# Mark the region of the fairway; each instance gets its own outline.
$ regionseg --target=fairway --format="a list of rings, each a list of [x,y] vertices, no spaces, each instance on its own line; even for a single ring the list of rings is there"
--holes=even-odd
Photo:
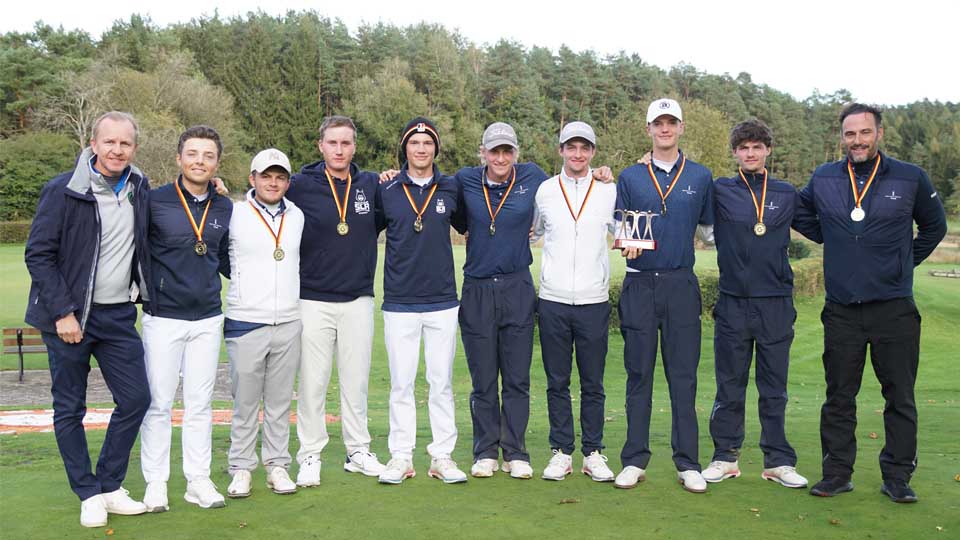
[[[429,460],[424,450],[430,438],[426,406],[427,386],[421,374],[417,384],[418,440],[414,463],[418,475],[399,486],[380,486],[376,480],[343,472],[343,447],[338,423],[330,426],[331,441],[324,452],[321,485],[289,496],[274,495],[265,488],[262,468],[254,474],[254,493],[249,499],[229,500],[225,509],[202,510],[181,500],[186,484],[180,472],[179,429],[175,429],[169,489],[171,512],[155,515],[110,517],[108,529],[84,529],[78,524],[79,503],[68,487],[53,433],[0,435],[0,538],[135,538],[139,539],[246,538],[498,538],[559,538],[750,539],[755,538],[960,539],[960,446],[960,389],[956,359],[960,311],[960,280],[929,277],[927,270],[952,266],[924,264],[916,272],[915,295],[923,320],[920,368],[916,394],[920,421],[918,469],[912,483],[921,500],[917,505],[895,505],[879,493],[880,475],[877,456],[883,443],[882,400],[877,380],[868,366],[859,400],[858,459],[853,492],[830,499],[811,497],[806,490],[790,490],[761,479],[762,455],[758,447],[757,394],[751,382],[747,400],[747,436],[741,458],[742,477],[711,485],[705,495],[688,494],[679,487],[670,455],[670,405],[661,367],[657,368],[651,436],[653,454],[646,481],[633,490],[616,490],[609,484],[597,484],[578,472],[582,455],[574,455],[575,473],[560,483],[538,479],[549,457],[545,378],[536,339],[531,376],[531,417],[526,439],[536,477],[522,482],[499,473],[489,479],[471,479],[465,484],[447,486],[426,476]],[[788,391],[787,433],[799,456],[798,471],[814,482],[820,478],[819,409],[823,399],[821,297],[799,299]],[[615,472],[620,470],[619,452],[626,434],[622,338],[611,331],[606,373],[606,453]],[[0,247],[0,322],[4,327],[21,325],[29,280],[22,262],[23,246],[4,245]],[[373,450],[386,462],[389,379],[378,312],[370,383],[369,420]],[[709,464],[713,448],[707,427],[714,394],[712,322],[704,320],[698,398],[701,466]],[[462,347],[458,347],[454,375],[457,422],[460,434],[454,457],[466,471],[471,461],[472,431],[468,406],[470,382]],[[225,492],[229,479],[226,471],[229,427],[214,428],[213,481]],[[125,486],[139,500],[144,490],[137,445],[134,450]],[[698,269],[715,269],[715,251],[697,251]],[[618,254],[611,253],[612,281],[620,282],[624,269]],[[338,414],[338,385],[331,383],[328,412]],[[87,433],[95,460],[104,432]],[[458,270],[463,260],[463,246],[454,246]],[[4,355],[3,369],[14,368],[17,359]],[[42,356],[32,358],[30,367],[46,367]],[[535,250],[533,273],[537,275],[540,250]],[[291,449],[296,452],[295,426],[291,426]],[[572,385],[576,417],[579,387]]]

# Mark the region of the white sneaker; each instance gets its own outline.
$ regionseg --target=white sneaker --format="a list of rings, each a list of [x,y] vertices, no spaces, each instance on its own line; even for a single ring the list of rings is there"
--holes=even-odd
[[[487,458],[483,458],[475,461],[471,468],[471,476],[479,478],[485,478],[492,477],[494,473],[499,469],[499,463],[497,459]],[[504,471],[508,471],[508,466],[506,462],[504,464]]]
[[[807,486],[808,482],[806,478],[796,472],[795,467],[785,465],[779,467],[764,469],[761,476],[764,479],[776,482],[788,488],[802,488]]]
[[[379,483],[388,484],[401,484],[405,479],[414,477],[416,473],[410,460],[403,458],[392,458],[386,465],[384,471],[380,474],[378,479]]]
[[[521,479],[530,479],[533,475],[533,469],[528,461],[520,460],[513,460],[509,461],[505,461],[502,468],[504,472],[509,473],[512,478]]]
[[[694,493],[704,493],[707,489],[707,484],[700,472],[693,470],[687,470],[683,471],[678,471],[678,480],[685,490]]]
[[[267,472],[266,483],[267,487],[277,494],[294,494],[297,490],[297,486],[290,478],[286,469],[282,467],[273,467]]]
[[[158,481],[148,483],[144,494],[143,503],[146,507],[147,512],[156,513],[168,511],[169,507],[166,482]]]
[[[448,457],[440,457],[431,459],[431,465],[428,471],[428,476],[439,479],[445,483],[449,484],[456,483],[462,483],[467,481],[467,475],[459,469],[455,461]]]
[[[542,475],[542,479],[559,481],[564,479],[568,475],[572,473],[572,457],[563,453],[561,449],[554,449],[553,454],[547,466],[544,470]]]
[[[141,501],[136,501],[129,497],[129,492],[122,487],[112,492],[101,494],[107,512],[122,515],[139,515],[147,512],[147,507]]]
[[[591,477],[592,480],[598,482],[609,482],[614,481],[614,475],[607,464],[607,457],[596,450],[589,455],[584,457],[582,469],[583,473]]]
[[[195,504],[203,508],[221,508],[225,506],[225,499],[217,490],[216,485],[208,478],[198,478],[187,483],[187,489],[184,495],[184,500],[190,503]]]
[[[312,487],[320,485],[321,462],[319,456],[309,455],[300,464],[296,484],[302,487]]]
[[[718,483],[728,478],[736,478],[741,475],[741,471],[739,470],[738,461],[731,462],[718,460],[710,463],[707,468],[702,471],[702,476],[705,481],[711,483]]]
[[[106,526],[108,518],[108,514],[102,494],[98,494],[81,501],[81,511],[80,522],[83,527],[101,527]]]
[[[617,475],[614,484],[616,488],[625,489],[632,489],[640,482],[645,481],[645,470],[635,466],[627,466]]]
[[[349,472],[360,473],[366,476],[373,477],[377,476],[385,470],[385,466],[377,459],[376,454],[370,452],[366,450],[359,450],[352,453],[348,456],[344,465],[344,470]]]
[[[238,470],[233,474],[233,478],[227,490],[227,496],[231,498],[243,498],[248,497],[251,493],[252,476],[249,470]]]

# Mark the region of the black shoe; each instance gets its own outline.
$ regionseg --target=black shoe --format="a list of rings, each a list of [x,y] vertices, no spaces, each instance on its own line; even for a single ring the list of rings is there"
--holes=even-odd
[[[916,503],[918,499],[914,491],[912,490],[907,481],[898,479],[885,479],[881,487],[881,493],[889,496],[892,501],[898,503]]]
[[[810,491],[811,495],[823,497],[830,497],[853,490],[853,485],[849,478],[836,476],[825,477],[813,486]]]

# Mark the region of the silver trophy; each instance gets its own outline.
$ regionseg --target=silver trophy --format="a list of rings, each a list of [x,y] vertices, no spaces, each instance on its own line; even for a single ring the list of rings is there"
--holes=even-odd
[[[646,211],[639,211],[616,209],[615,217],[618,213],[621,217],[621,233],[618,238],[614,240],[613,249],[637,248],[644,250],[655,250],[657,244],[652,235],[652,219],[660,215]],[[645,218],[645,226],[642,235],[639,233],[640,218]]]

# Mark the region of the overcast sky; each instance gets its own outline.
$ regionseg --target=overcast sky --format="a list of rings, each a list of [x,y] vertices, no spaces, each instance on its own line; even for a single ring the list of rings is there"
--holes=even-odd
[[[816,90],[828,94],[845,87],[858,100],[892,106],[925,99],[960,102],[960,41],[955,23],[960,19],[960,4],[931,0],[855,2],[816,0],[785,2],[678,0],[657,3],[596,0],[538,2],[475,2],[380,0],[323,1],[275,0],[269,2],[188,0],[112,2],[30,0],[7,2],[0,18],[0,32],[30,30],[36,20],[67,28],[82,28],[96,38],[117,19],[127,19],[132,12],[148,15],[159,26],[212,15],[216,9],[223,18],[259,9],[272,14],[311,8],[328,17],[341,19],[353,33],[361,24],[383,22],[403,26],[423,21],[439,23],[478,44],[492,44],[503,38],[556,50],[562,43],[577,51],[591,49],[603,55],[623,51],[638,54],[644,61],[666,69],[682,61],[713,74],[749,72],[755,81],[804,99]]]

